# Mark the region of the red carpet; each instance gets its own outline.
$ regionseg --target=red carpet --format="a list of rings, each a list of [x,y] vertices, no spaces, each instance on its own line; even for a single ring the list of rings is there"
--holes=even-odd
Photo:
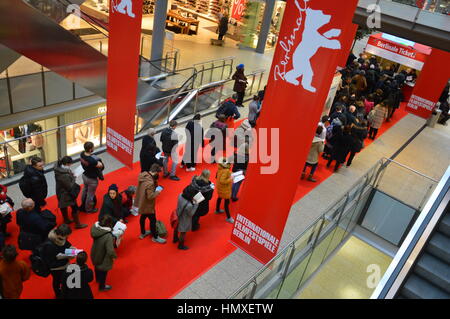
[[[113,290],[99,293],[96,284],[92,282],[92,288],[95,298],[168,298],[173,297],[204,273],[236,249],[229,241],[232,225],[225,222],[226,214],[214,215],[216,194],[210,202],[210,213],[200,220],[201,226],[200,231],[187,233],[186,244],[190,249],[186,251],[180,251],[171,241],[172,230],[169,225],[169,215],[176,205],[176,198],[190,181],[193,176],[205,168],[210,169],[213,182],[215,182],[216,165],[203,164],[198,166],[196,172],[188,173],[183,169],[178,169],[178,175],[182,181],[177,182],[161,178],[159,183],[164,186],[164,190],[157,200],[157,217],[165,223],[169,231],[168,242],[164,245],[153,243],[150,236],[143,240],[139,240],[139,217],[130,216],[127,230],[121,245],[117,250],[118,258],[115,262],[113,268],[108,274],[107,283],[113,286]],[[106,192],[109,185],[115,183],[119,185],[121,191],[130,185],[136,185],[140,168],[139,163],[135,163],[132,171],[126,168],[120,169],[105,176],[105,181],[101,182],[97,191],[97,196],[100,200]],[[42,278],[32,274],[30,280],[25,283],[22,298],[54,298],[50,277]],[[316,173],[317,184],[300,180],[294,203],[331,175],[333,170],[325,168],[325,163],[321,161]],[[73,245],[90,253],[92,242],[90,235],[90,228],[80,230],[74,230],[69,240]],[[397,111],[392,122],[385,124],[380,131],[378,137],[407,114],[403,105],[401,109]],[[48,198],[48,207],[58,216],[58,222],[62,221],[57,205],[56,196]],[[7,242],[17,245],[18,229],[16,225],[14,215],[14,222],[9,225],[8,230],[14,235]],[[82,222],[92,225],[97,219],[98,214],[88,215],[81,213]],[[29,252],[21,252],[19,258],[28,262]],[[234,216],[235,204],[231,204],[231,211]],[[366,146],[371,142],[366,139]],[[356,155],[355,161],[359,160]]]

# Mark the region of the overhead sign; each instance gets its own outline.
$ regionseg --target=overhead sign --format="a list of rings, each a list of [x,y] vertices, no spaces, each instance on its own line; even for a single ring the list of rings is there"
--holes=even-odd
[[[259,162],[249,164],[239,203],[238,211],[231,238],[233,243],[261,262],[266,263],[276,255],[300,178],[302,169],[307,157],[335,72],[342,47],[343,31],[347,25],[351,24],[358,0],[350,0],[342,1],[337,5],[335,1],[325,0],[295,0],[287,2],[278,43],[273,60],[261,115],[258,121],[259,137],[263,131],[267,132],[267,149],[271,149],[272,143],[279,143],[278,170],[269,173],[264,170],[265,163]],[[258,150],[253,146],[250,157]]]
[[[107,85],[107,151],[124,164],[131,168],[133,164],[134,136],[137,89],[142,11],[142,6],[143,2],[140,0],[111,0],[111,7],[109,21],[108,68]]]

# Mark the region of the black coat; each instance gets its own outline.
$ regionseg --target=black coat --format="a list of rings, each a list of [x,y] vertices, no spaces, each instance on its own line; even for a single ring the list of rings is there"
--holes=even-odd
[[[161,133],[160,140],[162,144],[162,148],[163,152],[167,155],[171,155],[172,150],[178,143],[177,135],[173,132],[175,131],[170,128],[165,128]]]
[[[159,153],[160,149],[155,146],[155,148],[151,149],[153,148],[142,149],[140,153],[140,158],[141,172],[148,171],[149,171],[152,165],[156,163],[162,166],[162,159],[156,159],[155,155]]]
[[[104,195],[103,202],[100,213],[99,214],[99,220],[101,220],[104,215],[108,215],[112,216],[115,222],[120,221],[118,220],[123,219],[124,215],[124,210],[122,206],[122,197],[119,193],[115,199],[116,200],[112,200],[108,193]]]
[[[220,35],[225,35],[227,33],[228,29],[228,18],[227,16],[223,16],[220,20],[219,22],[218,31]]]
[[[45,200],[47,196],[48,192],[48,188],[44,172],[36,169],[30,165],[27,165],[24,172],[24,177],[31,186],[31,194],[24,194],[24,196],[30,195],[30,198],[34,201],[36,205],[43,206],[46,204]]]
[[[204,147],[204,129],[198,121],[191,120],[187,123],[186,127],[187,139],[185,149],[185,153],[183,159],[185,163],[194,164],[197,157],[198,149],[199,151],[200,146]]]
[[[93,281],[94,277],[93,271],[85,265],[80,268],[80,288],[69,288],[67,284],[69,276],[74,273],[66,270],[63,276],[62,285],[62,291],[63,299],[94,299],[94,297],[89,283]]]
[[[208,182],[208,183],[203,180],[198,178],[199,177],[194,176],[191,183],[192,189],[195,189],[196,192],[201,192],[205,200],[200,203],[199,204],[197,209],[194,215],[201,216],[202,216],[206,215],[209,211],[209,203],[213,195],[214,190],[213,190],[211,186],[211,182]]]
[[[233,74],[232,79],[235,81],[233,89],[234,92],[245,92],[245,90],[247,86],[247,79],[242,69],[239,69]]]
[[[28,212],[22,209],[19,209],[16,214],[16,222],[19,227],[21,232],[25,232],[40,235],[42,239],[47,238],[49,232],[54,225],[46,219],[39,213],[34,210]]]
[[[344,164],[346,156],[350,150],[353,142],[354,142],[353,137],[352,138],[350,134],[344,134],[338,137],[337,137],[332,149],[332,158],[337,161]]]

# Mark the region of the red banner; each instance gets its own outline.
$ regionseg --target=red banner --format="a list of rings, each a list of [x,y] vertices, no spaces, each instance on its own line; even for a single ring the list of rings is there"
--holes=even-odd
[[[134,136],[137,89],[139,60],[139,53],[142,15],[142,0],[111,0],[109,20],[108,67],[107,86],[107,151],[124,164],[131,168],[133,164]]]
[[[430,117],[432,112],[450,77],[450,64],[447,62],[450,61],[450,53],[436,49],[433,49],[431,55],[428,57],[417,81],[410,99],[406,107],[407,111],[411,113],[426,119]]]
[[[298,184],[303,166],[305,162],[326,100],[342,49],[343,31],[352,21],[358,0],[348,0],[337,3],[329,0],[288,0],[280,33],[278,45],[275,52],[264,101],[262,114],[258,122],[259,141],[257,145],[260,149],[265,142],[260,139],[262,129],[268,129],[268,149],[272,149],[271,144],[276,143],[279,151],[277,164],[271,163],[271,169],[263,159],[249,165],[246,177],[247,181],[243,187],[239,208],[231,239],[235,244],[261,262],[266,263],[276,255],[286,222]],[[252,147],[250,156],[255,156],[256,148]]]
[[[342,46],[342,48],[340,56],[338,60],[338,66],[344,68],[345,68],[353,43],[355,39],[356,33],[359,25],[351,23],[353,24],[348,25],[343,33],[341,42]]]
[[[232,18],[238,21],[240,21],[245,12],[247,0],[233,0],[233,3],[231,17]]]

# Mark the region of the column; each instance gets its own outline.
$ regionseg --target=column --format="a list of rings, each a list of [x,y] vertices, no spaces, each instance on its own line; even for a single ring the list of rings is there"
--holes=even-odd
[[[260,53],[264,53],[268,36],[270,31],[271,22],[275,4],[275,0],[266,0],[264,14],[258,41],[256,52]]]
[[[165,36],[165,29],[167,14],[168,0],[159,0],[155,2],[154,23],[153,22],[152,40],[152,45],[150,59],[151,61],[158,60],[162,59],[163,55],[164,42]],[[159,67],[161,63],[156,61],[155,65]]]

